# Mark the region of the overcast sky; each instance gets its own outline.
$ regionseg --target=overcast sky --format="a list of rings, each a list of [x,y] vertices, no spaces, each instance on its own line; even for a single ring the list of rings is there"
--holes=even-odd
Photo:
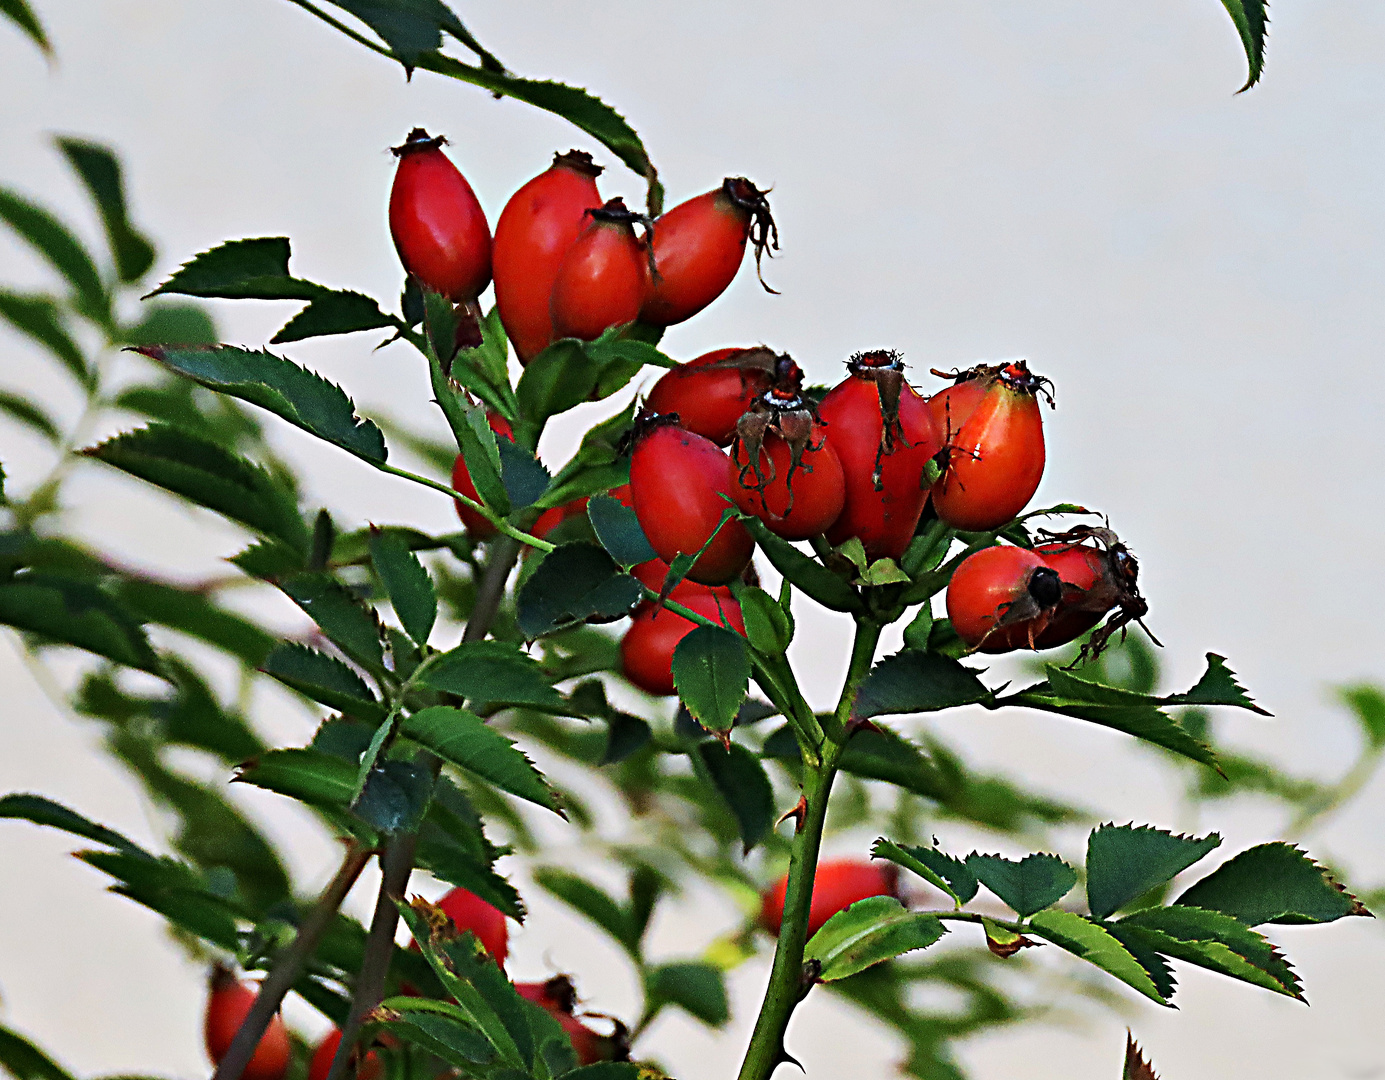
[[[1369,0],[1277,3],[1264,85],[1238,97],[1245,58],[1217,0],[1120,5],[1084,0],[871,3],[508,3],[460,8],[472,29],[515,70],[589,86],[632,120],[660,168],[673,203],[739,173],[771,186],[784,249],[765,274],[782,296],[765,295],[747,272],[707,314],[668,333],[663,347],[681,359],[721,345],[762,342],[792,352],[815,381],[835,381],[849,352],[874,345],[901,348],[925,391],[929,370],[1018,355],[1057,384],[1048,471],[1034,505],[1071,500],[1103,510],[1139,555],[1172,689],[1197,678],[1206,651],[1222,652],[1276,719],[1235,716],[1221,728],[1227,740],[1322,776],[1344,767],[1358,736],[1326,692],[1334,682],[1385,678],[1381,479],[1385,429],[1378,375],[1385,227],[1381,114],[1385,113],[1385,6]],[[423,73],[408,85],[397,70],[281,0],[193,3],[164,0],[35,1],[57,47],[51,68],[15,31],[0,26],[0,181],[58,207],[94,239],[90,216],[47,137],[61,131],[108,141],[123,153],[136,217],[161,243],[160,277],[194,253],[236,236],[292,235],[296,272],[390,300],[401,281],[384,223],[393,145],[414,125],[445,133],[493,222],[509,193],[571,145],[609,164],[602,192],[640,199],[639,180],[557,119]],[[200,1074],[200,978],[143,910],[101,892],[102,876],[66,858],[68,839],[9,824],[0,840],[0,1018],[43,1040],[79,1073]],[[1375,1034],[1385,982],[1385,933],[1361,919],[1276,933],[1302,972],[1313,1009],[1186,971],[1176,1013],[1128,999],[1125,1017],[1095,1009],[1079,1029],[1019,1029],[964,1048],[980,1080],[1114,1076],[1128,1020],[1168,1079],[1385,1076],[1385,1052]],[[938,725],[979,764],[1001,768],[1116,817],[1176,826],[1159,773],[1125,741],[1051,718],[961,714]],[[54,711],[6,644],[1,649],[0,790],[38,789],[142,837],[152,833],[138,798],[93,747],[93,730]],[[141,565],[204,573],[238,545],[236,532],[88,469],[74,483],[78,526]],[[397,521],[450,529],[451,508],[288,431],[278,441],[307,466],[309,495],[344,522]],[[366,335],[298,346],[292,355],[343,384],[361,405],[431,424],[424,373],[402,347],[376,353]],[[897,1050],[827,1002],[812,1001],[792,1033],[812,1076],[876,1074]],[[588,964],[617,1012],[634,992],[617,956],[566,915],[542,903],[516,949],[520,965]],[[731,1076],[765,969],[751,966],[736,978],[744,1023],[720,1038],[671,1017],[651,1045],[686,1080]],[[1385,881],[1385,784],[1375,782],[1354,810],[1308,841],[1372,885]],[[826,702],[845,663],[841,623],[795,645],[813,696]],[[60,394],[44,358],[0,331],[0,388]],[[227,340],[260,346],[292,312],[292,305],[215,304]],[[1249,805],[1220,808],[1210,819],[1235,846],[1272,838],[1281,822]],[[0,459],[18,487],[47,467],[35,442],[0,423]],[[0,282],[40,287],[47,272],[7,235],[0,235]],[[325,876],[334,856],[297,817],[274,828]],[[284,743],[307,738],[302,712],[269,719]],[[670,954],[696,924],[675,919],[658,930]],[[576,422],[549,433],[544,454],[560,462]]]

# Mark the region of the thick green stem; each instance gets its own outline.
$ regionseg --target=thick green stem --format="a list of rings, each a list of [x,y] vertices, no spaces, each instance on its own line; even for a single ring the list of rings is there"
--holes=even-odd
[[[858,622],[850,663],[839,701],[825,737],[820,763],[805,762],[802,816],[793,838],[783,916],[767,989],[738,1080],[767,1080],[779,1063],[786,1061],[783,1039],[791,1014],[813,984],[805,978],[803,958],[816,869],[831,788],[847,738],[846,730],[860,683],[869,671],[880,634],[879,624],[862,618]]]

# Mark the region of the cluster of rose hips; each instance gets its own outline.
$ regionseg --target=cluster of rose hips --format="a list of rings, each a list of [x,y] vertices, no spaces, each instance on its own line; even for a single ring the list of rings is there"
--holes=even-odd
[[[718,349],[669,371],[651,388],[630,440],[630,483],[610,493],[631,507],[659,559],[636,568],[635,575],[654,591],[736,631],[745,632],[729,584],[750,572],[753,537],[727,510],[732,506],[788,541],[859,542],[866,560],[900,559],[925,520],[936,519],[963,534],[1001,529],[1025,508],[1041,480],[1045,458],[1040,398],[1052,400],[1048,382],[1020,361],[953,372],[951,384],[927,399],[906,382],[900,355],[883,349],[852,356],[846,379],[819,397],[804,391],[802,371],[790,357],[759,347]],[[707,306],[731,283],[751,245],[758,260],[778,239],[765,194],[738,177],[651,220],[599,196],[591,156],[571,150],[510,197],[492,237],[479,201],[436,139],[417,129],[395,153],[401,158],[390,200],[390,226],[403,265],[414,278],[469,311],[492,279],[501,321],[523,364],[559,338],[592,339],[631,322],[658,328],[686,320]],[[949,619],[967,647],[991,652],[1060,646],[1093,628],[1112,608],[1119,611],[1099,636],[1145,614],[1135,583],[1136,564],[1112,533],[1075,529],[1034,550],[1004,546],[980,551],[959,566],[946,595]],[[694,624],[658,604],[640,606],[622,643],[625,675],[653,694],[672,695],[671,653]],[[585,498],[545,512],[532,527],[540,538],[587,508]],[[495,535],[484,516],[459,503],[460,518],[476,540]],[[669,564],[679,555],[698,555],[684,579],[663,595]],[[477,499],[465,462],[457,457],[453,489]],[[493,413],[489,422],[498,437],[513,438],[509,422]]]
[[[519,995],[547,1010],[556,1019],[572,1043],[580,1065],[629,1058],[625,1025],[615,1020],[613,1034],[605,1035],[590,1028],[577,1013],[578,997],[570,977],[560,974],[544,982],[513,984]],[[212,973],[204,1027],[206,1049],[213,1063],[220,1063],[254,1001],[259,988],[254,983],[238,981],[227,969],[217,966]],[[463,888],[452,889],[435,904],[456,934],[470,930],[502,971],[508,956],[508,926],[505,914]],[[281,1016],[276,1015],[268,1026],[243,1074],[245,1080],[284,1080],[292,1055],[288,1030]],[[326,1080],[343,1034],[336,1026],[317,1043],[309,1063],[307,1080]],[[373,1049],[363,1056],[353,1074],[359,1080],[379,1080],[384,1066]],[[591,1018],[612,1019],[600,1014],[584,1014]],[[406,985],[402,989],[405,994],[416,992]],[[392,1045],[382,1038],[381,1045]]]

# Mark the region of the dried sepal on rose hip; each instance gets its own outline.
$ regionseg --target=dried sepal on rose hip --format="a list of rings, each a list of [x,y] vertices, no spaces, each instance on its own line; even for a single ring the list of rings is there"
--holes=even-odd
[[[678,413],[682,426],[722,446],[729,446],[735,436],[737,423],[759,395],[771,388],[801,390],[803,373],[788,354],[778,354],[764,346],[714,350],[669,370],[653,384],[646,401],[647,408],[658,413]]]
[[[1043,398],[1053,405],[1051,380],[1032,374],[1024,360],[1000,365],[979,367],[954,375],[958,382],[930,400],[930,414],[944,433],[945,465],[932,487],[933,506],[940,520],[962,531],[982,531],[999,528],[1022,511],[1037,490],[1045,466],[1045,448],[1039,400]]]
[[[840,515],[846,498],[843,468],[834,450],[827,443],[824,425],[819,421],[814,405],[795,390],[770,389],[759,396],[739,421],[731,452],[737,469],[736,501],[743,511],[759,516],[770,530],[789,540],[807,539],[825,532]]]

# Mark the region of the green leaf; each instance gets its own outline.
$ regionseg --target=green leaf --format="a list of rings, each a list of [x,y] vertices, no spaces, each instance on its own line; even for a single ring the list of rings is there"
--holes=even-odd
[[[208,298],[249,299],[289,299],[312,300],[321,287],[295,278],[289,273],[290,242],[288,237],[267,237],[230,241],[196,256],[148,295],[180,294]]]
[[[1385,745],[1385,693],[1377,685],[1362,683],[1337,688],[1336,693],[1339,700],[1352,710],[1359,722],[1370,746],[1377,749]]]
[[[401,624],[412,639],[421,646],[426,646],[437,616],[437,601],[431,580],[416,555],[410,549],[407,541],[398,531],[386,531],[372,528],[370,535],[370,550],[372,565],[384,585]]]
[[[307,562],[306,554],[275,541],[267,540],[252,544],[227,560],[247,574],[271,582],[278,581],[304,569]]]
[[[534,504],[548,488],[551,477],[546,467],[531,453],[508,439],[498,439],[497,443],[500,465],[500,475],[512,510],[524,509]]]
[[[474,708],[484,710],[497,705],[526,706],[554,712],[566,712],[562,697],[549,681],[540,664],[514,643],[494,641],[465,642],[434,660],[422,677],[423,684],[433,689],[455,694],[468,700]]]
[[[155,424],[114,437],[81,453],[211,510],[300,552],[307,551],[309,534],[298,509],[295,496],[266,471],[217,444],[168,425]]]
[[[50,351],[82,385],[89,385],[90,375],[83,352],[67,330],[58,305],[49,297],[36,294],[24,294],[0,290],[0,316],[16,329]]]
[[[614,327],[592,342],[563,339],[547,347],[527,364],[515,390],[521,414],[529,425],[539,425],[552,416],[565,412],[594,398],[604,398],[624,387],[647,363],[665,366],[671,362],[650,345],[621,337],[624,327]]]
[[[156,623],[187,634],[236,656],[249,667],[259,668],[275,645],[275,639],[256,624],[219,606],[204,592],[181,589],[158,582],[137,578],[123,578],[112,584],[112,592],[122,605],[141,620]]]
[[[502,479],[502,466],[498,444],[506,440],[498,437],[490,427],[485,408],[460,398],[457,404],[461,422],[453,426],[459,448],[464,456],[468,472],[482,502],[494,512],[503,516],[511,511],[508,491]]]
[[[54,420],[40,408],[24,397],[0,390],[0,413],[7,415],[19,423],[30,428],[55,445],[62,441],[62,434]]]
[[[759,518],[749,517],[742,520],[771,564],[800,591],[823,606],[835,611],[852,612],[861,611],[861,600],[855,589],[845,580],[770,531]]]
[[[236,950],[241,944],[236,922],[240,912],[221,897],[204,890],[197,874],[188,867],[169,859],[153,859],[108,852],[81,852],[77,857],[121,881],[111,891],[140,903],[161,915],[177,927],[225,949]]]
[[[11,1029],[0,1025],[0,1067],[16,1080],[75,1080],[72,1076],[44,1053],[34,1044]],[[0,0],[0,10],[9,15],[9,6],[18,0]],[[41,46],[47,52],[46,41],[40,41]]]
[[[1104,929],[1080,915],[1059,910],[1046,910],[1037,913],[1028,925],[1029,929],[1069,952],[1101,968],[1159,1004],[1168,1004],[1145,969],[1119,941]]]
[[[419,67],[475,85],[498,95],[509,96],[560,116],[598,140],[638,175],[646,179],[650,186],[649,214],[656,215],[661,211],[662,191],[657,182],[655,169],[638,135],[622,116],[595,96],[582,89],[555,82],[531,80],[462,63],[439,53],[430,53],[419,58]]]
[[[269,751],[242,763],[233,779],[275,792],[311,805],[331,809],[343,809],[349,805],[355,789],[356,768],[352,762],[314,749],[302,748]]]
[[[160,664],[138,622],[110,596],[93,584],[26,571],[0,584],[0,622],[60,644],[72,645],[119,663],[162,676]]]
[[[705,728],[716,731],[729,731],[748,692],[751,663],[745,640],[733,631],[718,627],[699,625],[679,641],[672,655],[673,679],[680,699],[693,717]]]
[[[563,814],[559,799],[529,759],[504,735],[487,725],[471,712],[446,706],[433,706],[415,713],[402,723],[401,734],[427,747],[447,761],[518,797]]]
[[[617,563],[627,567],[652,560],[658,557],[646,538],[633,509],[608,495],[595,495],[588,501],[587,515],[601,544]]]
[[[174,303],[147,306],[145,318],[137,325],[124,329],[121,336],[127,344],[138,345],[174,344],[179,345],[213,345],[219,341],[214,322],[204,310],[192,304]]]
[[[773,828],[775,817],[774,795],[770,781],[757,757],[743,746],[732,742],[725,746],[713,740],[699,743],[694,751],[716,789],[736,818],[743,845],[743,853],[748,854]]]
[[[1213,653],[1207,653],[1208,668],[1195,686],[1186,693],[1171,695],[1157,700],[1163,705],[1214,705],[1239,707],[1267,716],[1273,715],[1254,703],[1237,681],[1235,674],[1225,665],[1225,658]]]
[[[286,642],[276,646],[259,670],[280,681],[315,701],[367,721],[378,722],[384,718],[386,711],[361,678],[343,662],[299,644]]]
[[[129,224],[121,165],[117,157],[109,148],[93,142],[61,136],[55,141],[87,188],[100,213],[119,278],[125,283],[137,281],[149,270],[155,260],[155,250],[149,239]]]
[[[1157,707],[1156,700],[1145,695],[1102,685],[1078,678],[1053,665],[1046,665],[1047,681],[995,700],[995,706],[1017,705],[1055,713],[1113,728],[1215,768],[1217,760],[1211,749],[1180,726],[1174,719]]]
[[[1224,912],[1251,927],[1265,923],[1327,923],[1348,915],[1371,915],[1364,906],[1301,850],[1283,841],[1259,845],[1242,852],[1185,891],[1175,904]]]
[[[253,352],[225,345],[210,347],[139,346],[134,350],[211,390],[251,402],[314,435],[375,464],[384,464],[387,454],[382,434],[372,422],[355,417],[353,404],[343,391],[337,386],[283,358],[264,351]]]
[[[730,1017],[729,1005],[723,972],[712,964],[693,962],[681,962],[660,965],[649,969],[645,974],[646,1010],[653,1010],[667,1004],[676,1005],[709,1026],[720,1027],[726,1024]]]
[[[966,858],[966,864],[979,881],[1022,917],[1026,918],[1062,899],[1076,883],[1077,875],[1074,869],[1053,854],[1032,854],[1017,862],[995,855],[982,855],[974,852]]]
[[[1248,79],[1239,92],[1243,92],[1257,83],[1263,71],[1266,33],[1268,22],[1267,5],[1264,0],[1222,0],[1224,6],[1230,15],[1243,44],[1249,67]]]
[[[1200,839],[1168,832],[1145,826],[1104,824],[1094,829],[1089,837],[1087,852],[1087,890],[1089,909],[1096,919],[1105,919],[1123,906],[1157,886],[1167,882],[1220,845],[1221,837],[1214,833]]]
[[[975,876],[966,864],[931,847],[897,845],[883,838],[877,838],[871,850],[871,857],[885,859],[917,874],[954,900],[959,906],[969,901],[975,896],[979,886]]]
[[[503,72],[504,68],[496,58],[481,46],[452,11],[440,0],[330,0],[337,6],[361,20],[386,43],[396,59],[408,70],[417,65],[421,56],[439,49],[444,31],[478,54],[485,69]]]
[[[85,312],[103,320],[109,311],[109,301],[96,266],[87,250],[65,226],[43,208],[25,199],[12,190],[0,187],[0,219],[8,224],[69,282]]]
[[[359,602],[349,590],[328,573],[302,573],[279,582],[281,588],[318,626],[328,638],[354,660],[370,668],[379,669],[384,665],[380,625],[374,610]]]
[[[607,740],[599,764],[604,765],[619,763],[635,754],[651,742],[653,737],[652,729],[647,721],[627,713],[612,710],[606,718],[608,725]]]
[[[0,797],[0,817],[25,820],[35,824],[55,828],[127,853],[153,858],[132,841],[117,832],[90,820],[65,806],[40,795],[24,793],[15,793]]]
[[[775,599],[762,589],[754,586],[733,585],[746,629],[746,637],[755,648],[769,655],[783,655],[792,641],[795,627],[792,617]]]
[[[353,802],[352,809],[367,824],[386,833],[412,832],[417,829],[427,808],[433,784],[431,769],[409,762],[390,759],[378,762],[370,770],[360,794]]]
[[[514,886],[493,869],[495,861],[506,850],[492,845],[485,837],[481,819],[465,795],[443,774],[438,777],[433,789],[433,797],[420,830],[416,858],[418,865],[441,880],[467,889],[520,923],[525,919],[525,908]]]
[[[820,966],[818,977],[821,982],[836,981],[907,952],[927,948],[940,939],[947,931],[939,919],[931,914],[909,912],[892,896],[875,896],[858,902],[834,914],[808,942],[804,951],[805,961],[817,961]]]
[[[660,1074],[643,1065],[632,1062],[623,1062],[609,1061],[587,1065],[562,1073],[558,1080],[659,1080]]]
[[[390,1032],[440,1058],[467,1074],[477,1066],[487,1066],[495,1060],[495,1051],[484,1034],[472,1024],[470,1014],[450,1002],[412,996],[388,998],[381,1005],[391,1015]]]
[[[25,0],[0,0],[0,14],[12,21],[47,56],[51,58],[52,48],[41,24]],[[29,1076],[19,1075],[17,1080],[29,1080]]]
[[[628,613],[643,597],[643,588],[636,579],[620,572],[610,555],[594,544],[575,542],[562,545],[548,554],[519,589],[517,600],[517,619],[519,630],[531,640],[570,624],[587,620],[611,621]]]
[[[1149,976],[1162,997],[1171,1001],[1177,990],[1177,982],[1168,958],[1150,944],[1149,936],[1122,924],[1105,922],[1101,926],[1132,955]]]
[[[865,720],[874,716],[934,711],[987,701],[993,694],[980,681],[975,672],[949,657],[909,650],[904,650],[877,663],[862,683],[853,710],[853,717]]]
[[[376,299],[352,290],[337,290],[319,287],[310,303],[270,338],[272,344],[290,343],[315,337],[332,336],[397,326],[398,319],[381,311]]]
[[[1170,956],[1300,999],[1301,987],[1293,970],[1273,943],[1231,916],[1218,912],[1183,906],[1146,908],[1122,919],[1116,926],[1136,935],[1150,947]]]
[[[534,881],[552,895],[577,911],[609,934],[635,959],[639,957],[639,935],[624,907],[603,890],[580,876],[552,867],[541,867],[534,871]]]

